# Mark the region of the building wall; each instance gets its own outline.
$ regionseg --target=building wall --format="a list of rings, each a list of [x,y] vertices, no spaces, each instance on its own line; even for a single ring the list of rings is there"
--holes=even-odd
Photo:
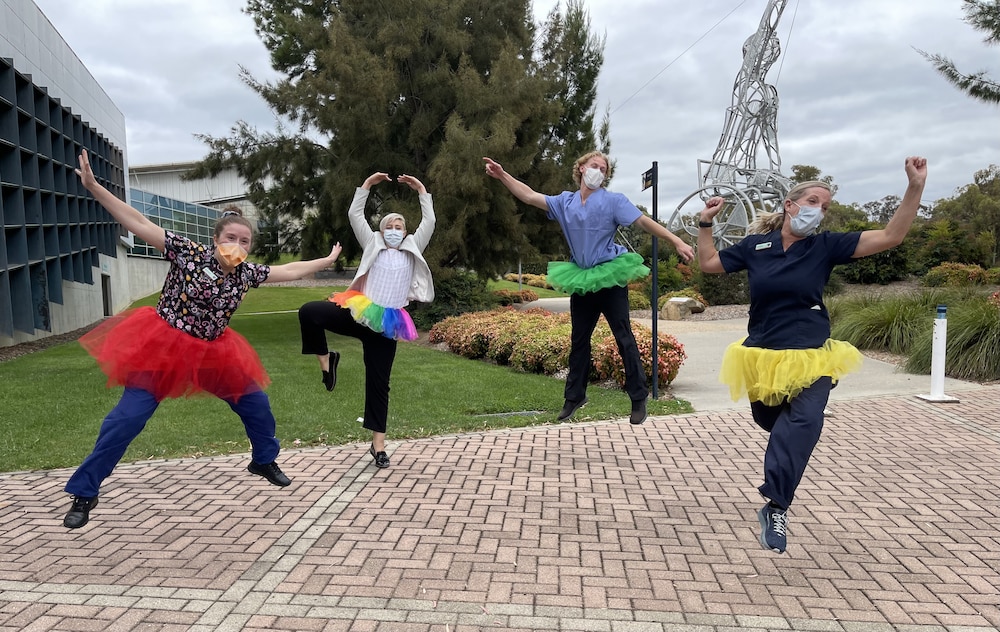
[[[80,150],[89,150],[98,180],[122,199],[127,199],[125,123],[120,111],[34,3],[29,0],[0,0],[0,225],[0,346],[39,339],[87,326],[127,304],[134,293],[118,224],[80,185],[73,171]]]
[[[143,165],[131,167],[129,173],[130,186],[150,193],[175,199],[221,209],[231,205],[238,207],[245,217],[255,222],[258,217],[257,208],[246,198],[247,184],[238,174],[235,169],[225,169],[215,177],[190,180],[183,180],[182,176],[193,167],[195,163],[173,163],[160,165]]]

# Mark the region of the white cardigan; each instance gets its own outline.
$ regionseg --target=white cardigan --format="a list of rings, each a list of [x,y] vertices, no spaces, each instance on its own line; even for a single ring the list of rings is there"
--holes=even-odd
[[[423,302],[431,302],[435,296],[431,273],[422,253],[427,246],[435,228],[436,218],[434,213],[431,194],[418,194],[422,217],[416,231],[407,234],[399,248],[402,251],[408,252],[413,256],[414,268],[407,299]],[[370,191],[358,186],[349,211],[349,219],[357,240],[363,247],[363,254],[358,269],[349,289],[364,293],[365,279],[380,252],[388,248],[380,231],[373,231],[363,213]]]

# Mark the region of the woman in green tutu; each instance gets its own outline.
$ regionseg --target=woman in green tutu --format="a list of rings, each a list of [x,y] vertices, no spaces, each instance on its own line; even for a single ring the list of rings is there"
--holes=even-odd
[[[486,174],[499,180],[521,202],[545,211],[548,218],[559,222],[571,252],[571,262],[550,262],[547,279],[554,288],[570,294],[572,333],[568,375],[565,388],[565,403],[558,417],[560,421],[570,418],[587,401],[586,392],[591,364],[591,337],[600,316],[604,315],[615,337],[624,365],[626,376],[625,388],[632,402],[630,420],[631,424],[642,424],[647,416],[648,386],[637,345],[631,329],[627,284],[650,273],[639,254],[629,252],[614,241],[618,226],[634,225],[655,236],[670,242],[684,261],[690,261],[694,255],[693,248],[641,211],[622,194],[610,192],[604,186],[610,175],[610,160],[601,152],[593,151],[577,159],[573,168],[573,179],[580,189],[551,196],[540,194],[509,174],[494,160],[484,157]]]

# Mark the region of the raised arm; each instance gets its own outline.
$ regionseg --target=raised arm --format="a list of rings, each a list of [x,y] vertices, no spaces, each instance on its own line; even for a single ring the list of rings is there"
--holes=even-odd
[[[900,204],[887,224],[884,229],[867,230],[862,233],[852,258],[858,258],[878,253],[900,245],[906,236],[919,210],[921,196],[925,185],[927,173],[927,166],[926,159],[919,157],[908,157],[905,162],[905,170],[908,180],[908,185]]]
[[[547,212],[548,208],[544,195],[537,192],[524,183],[516,179],[505,171],[503,169],[501,165],[490,158],[484,156],[486,174],[498,180],[518,199],[524,203]]]
[[[342,248],[339,242],[332,247],[330,254],[326,257],[311,260],[292,262],[271,267],[269,277],[263,282],[270,283],[297,280],[331,266],[339,256]]]
[[[115,196],[97,182],[89,162],[88,152],[84,148],[79,157],[79,166],[75,171],[80,178],[82,184],[93,196],[121,225],[151,246],[162,252],[165,248],[165,230],[154,223],[140,212]]]
[[[725,272],[718,252],[715,246],[712,227],[699,227],[698,236],[698,254],[699,266],[702,272],[718,274]],[[711,223],[716,215],[724,208],[725,200],[721,197],[712,197],[706,201],[706,205],[699,215],[699,223]]]

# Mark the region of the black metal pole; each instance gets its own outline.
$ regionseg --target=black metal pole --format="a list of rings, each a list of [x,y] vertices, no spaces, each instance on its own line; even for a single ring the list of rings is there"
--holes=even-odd
[[[651,295],[652,339],[651,355],[652,363],[652,397],[655,401],[658,397],[658,287],[658,237],[652,236],[652,288]],[[658,166],[656,160],[652,164],[652,214],[653,220],[658,222]]]

